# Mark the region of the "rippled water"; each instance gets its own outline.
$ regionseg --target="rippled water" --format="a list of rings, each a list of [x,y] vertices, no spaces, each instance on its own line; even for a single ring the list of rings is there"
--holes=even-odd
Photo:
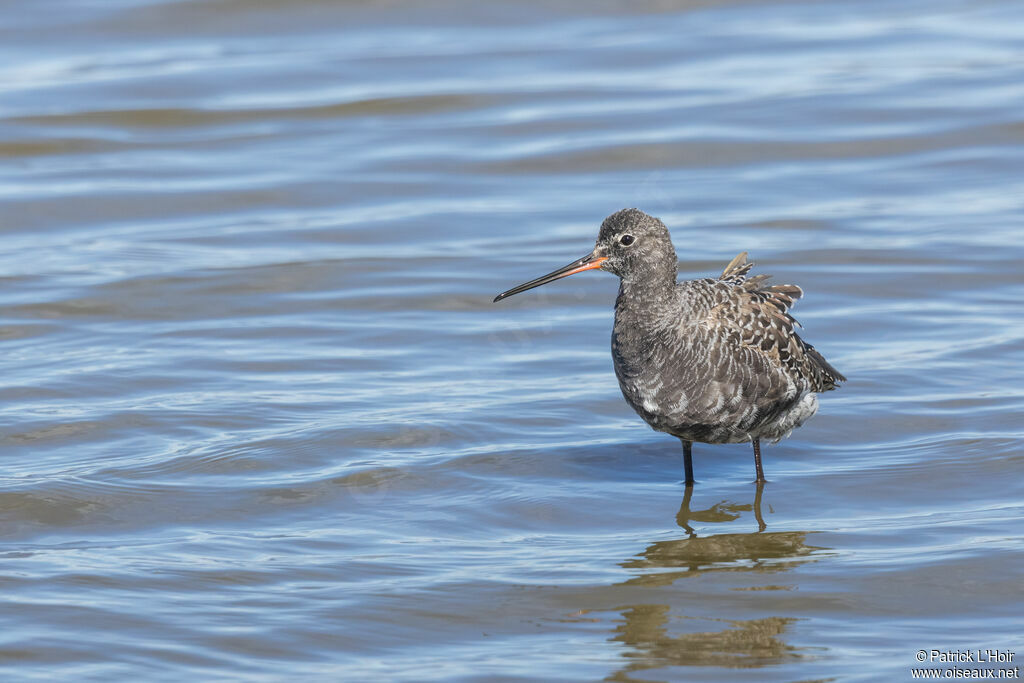
[[[9,3],[0,7],[0,349],[0,668],[5,679],[239,679],[908,680],[919,648],[1024,650],[1021,641],[1024,473],[1024,227],[1024,7],[1015,2],[914,2],[368,3],[123,0],[105,3]],[[850,379],[793,438],[764,450],[769,485],[755,491],[749,445],[695,446],[696,490],[684,496],[679,442],[649,430],[620,399],[608,352],[615,278],[592,272],[492,305],[492,295],[588,252],[604,215],[636,205],[670,224],[686,277],[714,275],[740,250],[808,293],[796,310],[808,338]]]

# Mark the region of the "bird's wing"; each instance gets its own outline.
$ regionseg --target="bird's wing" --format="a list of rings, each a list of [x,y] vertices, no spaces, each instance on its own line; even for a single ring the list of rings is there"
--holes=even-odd
[[[808,382],[812,391],[820,392],[835,388],[837,382],[846,381],[844,377],[823,358],[812,346],[801,339],[795,329],[799,324],[789,313],[789,308],[804,294],[798,286],[789,284],[767,285],[768,275],[747,276],[754,265],[743,252],[731,261],[715,284],[715,304],[711,306],[702,322],[715,336],[727,341],[729,347],[753,349],[767,360],[770,365],[785,372],[794,378],[803,378]]]
[[[736,285],[770,303],[779,313],[788,316],[794,325],[801,325],[787,313],[794,303],[803,296],[803,290],[798,286],[790,284],[765,285],[772,275],[762,274],[751,277],[746,277],[756,263],[747,260],[747,252],[742,252],[733,259],[724,269],[719,281]]]

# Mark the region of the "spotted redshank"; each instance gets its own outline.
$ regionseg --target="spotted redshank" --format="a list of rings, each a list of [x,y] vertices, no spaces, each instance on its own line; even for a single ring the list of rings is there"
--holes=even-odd
[[[747,276],[754,264],[742,252],[727,265],[720,277],[677,282],[677,256],[664,222],[637,209],[624,209],[603,220],[594,251],[562,268],[500,294],[495,301],[592,268],[606,270],[620,277],[612,339],[613,364],[624,399],[653,429],[671,434],[682,440],[686,486],[693,486],[692,442],[713,444],[752,442],[757,482],[765,482],[759,440],[780,441],[818,411],[817,394],[833,389],[846,379],[794,331],[798,324],[788,311],[803,290],[791,284],[768,285],[768,275]]]

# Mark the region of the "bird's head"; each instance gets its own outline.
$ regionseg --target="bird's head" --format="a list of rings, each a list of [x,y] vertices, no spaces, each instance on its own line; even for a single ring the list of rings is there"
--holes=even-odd
[[[624,279],[640,282],[671,273],[671,279],[675,279],[677,264],[676,254],[667,228],[662,221],[635,208],[621,210],[609,216],[603,221],[593,253],[606,258],[601,265],[601,269],[611,272]]]
[[[551,273],[513,288],[496,296],[494,302],[513,295],[583,271],[599,268],[614,273],[627,282],[636,283],[675,281],[677,264],[676,255],[667,228],[660,220],[633,208],[621,210],[607,217],[602,223],[597,241],[591,253]]]

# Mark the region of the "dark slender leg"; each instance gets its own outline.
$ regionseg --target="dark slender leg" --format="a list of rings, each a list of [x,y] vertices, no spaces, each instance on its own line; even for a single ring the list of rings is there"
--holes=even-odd
[[[759,438],[753,438],[753,445],[756,473],[756,482],[761,483],[766,482],[762,466],[762,462],[760,449]]]
[[[692,487],[695,482],[693,474],[692,459],[692,442],[687,440],[683,440],[684,461],[685,475],[685,486]]]
[[[764,481],[758,481],[756,484],[756,491],[754,503],[754,515],[759,527],[758,531],[763,532],[766,528],[766,524],[763,519],[761,507],[762,503],[762,496],[764,485]]]

